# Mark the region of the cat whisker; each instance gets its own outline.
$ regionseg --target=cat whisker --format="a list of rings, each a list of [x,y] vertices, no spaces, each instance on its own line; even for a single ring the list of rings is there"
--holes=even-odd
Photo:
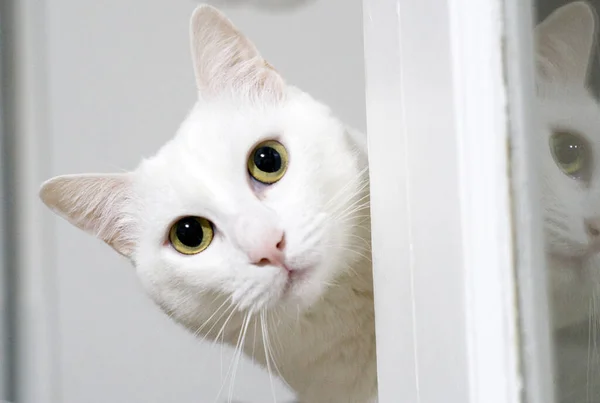
[[[311,243],[311,239],[318,243],[322,235],[325,230],[325,226],[327,222],[326,216],[322,219],[314,220],[311,226],[308,224],[301,241],[302,244]]]
[[[544,221],[545,219],[546,224],[551,225],[560,229],[564,231],[568,231],[569,229],[568,225],[562,221],[555,219],[557,218],[549,217],[545,217]]]
[[[338,222],[346,222],[350,220],[356,221],[356,215],[364,215],[362,213],[370,209],[370,202],[366,202],[355,206],[350,209],[346,210],[343,214],[340,213],[333,217]]]
[[[230,403],[233,396],[233,392],[237,371],[244,346],[247,330],[250,322],[252,318],[252,313],[250,312],[245,315],[244,320],[242,323],[241,338],[241,342],[236,349],[236,354],[234,355],[235,363],[232,378],[230,383],[229,394]]]
[[[351,248],[341,245],[334,245],[328,244],[330,245],[326,245],[326,247],[343,250],[352,253],[356,254],[361,257],[365,259],[366,261],[371,262],[372,260],[370,256],[368,256],[357,250],[357,248]],[[370,250],[369,250],[365,252],[370,252]]]
[[[370,221],[370,215],[368,214],[354,214],[356,215],[349,216],[342,219],[338,219],[335,221],[340,222],[346,222],[352,220],[358,220],[357,224],[361,224],[366,223]]]
[[[209,324],[215,315],[217,315],[223,307],[224,306],[229,302],[229,298],[228,298],[224,300],[224,301],[213,313],[208,319],[203,322],[201,326],[198,327],[194,333],[193,332],[194,337],[197,337],[204,328],[205,327]],[[213,302],[216,301],[217,297]]]
[[[371,250],[371,246],[370,241],[358,235],[350,233],[351,234],[346,234],[350,237],[356,239],[361,242],[363,247],[367,250]],[[355,246],[360,246],[358,245],[352,245]]]
[[[563,232],[553,228],[546,227],[546,236],[551,235],[558,239],[553,243],[560,243],[560,242],[564,243],[568,245],[570,243],[566,237],[564,236]]]
[[[354,250],[356,250],[364,252],[368,255],[371,255],[372,249],[370,246],[370,244],[362,245],[361,245],[357,243],[355,244],[350,244],[345,246],[348,247]],[[332,249],[333,248],[337,247],[335,245],[331,245]]]
[[[253,363],[255,363],[255,348],[257,333],[257,323],[258,321],[255,317],[254,322],[254,328],[252,345],[252,349],[251,358]]]
[[[333,216],[337,221],[344,218],[359,210],[365,209],[370,206],[370,194],[366,194],[361,197],[353,201],[348,205],[341,204],[345,208],[342,210],[334,212]]]
[[[271,345],[269,334],[268,317],[268,313],[269,312],[265,311],[265,315],[267,324],[267,326],[265,326],[265,338],[267,349],[267,353],[270,358],[271,359],[267,359],[267,361],[271,361],[279,377],[284,383],[288,388],[293,389],[288,383],[283,376],[279,370],[277,366]]]
[[[231,310],[230,315],[234,312],[233,307],[235,306],[231,305],[228,305],[223,311],[219,317],[208,330],[202,337],[200,341],[200,342],[204,342],[209,334],[210,334],[215,327],[227,313]],[[218,334],[217,337],[213,341],[213,345],[218,338]],[[204,324],[200,327],[201,329],[204,325]],[[206,323],[209,321],[205,322]]]
[[[345,266],[346,270],[350,271],[354,276],[358,277],[359,275],[357,271],[350,265],[349,264],[345,264]]]
[[[224,311],[219,318],[202,338],[201,341],[202,343],[206,338],[207,336],[226,313],[230,311],[228,318],[225,321],[219,332],[213,341],[211,347],[214,347],[221,337],[220,348],[220,369],[221,377],[223,377],[223,346],[225,345],[224,340],[224,330],[228,322],[236,311],[237,305],[230,304]],[[226,376],[225,378],[224,382],[226,380]]]
[[[281,342],[281,339],[279,335],[278,328],[281,324],[282,322],[280,317],[281,313],[281,310],[276,309],[272,311],[274,315],[277,314],[277,319],[278,323],[276,323],[273,327],[276,344],[278,344],[279,350],[279,352],[275,349],[274,348],[275,356],[278,356],[286,350]]]
[[[545,207],[545,210],[550,214],[546,214],[548,218],[553,219],[560,218],[565,219],[569,218],[567,214],[563,212],[565,209],[562,204],[559,200],[555,200],[554,204],[560,204],[559,206],[555,207],[551,204],[550,205]]]
[[[353,180],[348,181],[345,186],[338,191],[338,196],[344,194],[348,190],[351,185],[359,185],[353,189],[354,195],[361,192],[368,188],[369,184],[368,171],[368,167],[366,167],[360,171]],[[337,202],[337,200],[333,198],[332,199],[333,202]]]
[[[273,381],[272,374],[268,352],[266,339],[265,320],[264,321],[265,310],[263,309],[260,313],[260,317],[262,337],[264,352],[266,364],[269,376],[272,395],[274,403],[278,403],[277,402]]]
[[[218,400],[230,374],[232,370],[233,364],[235,363],[239,344],[241,339],[243,325],[239,333],[238,338],[232,359],[231,360],[228,370],[222,382],[219,390],[216,397],[215,402]],[[245,315],[242,325],[245,323],[246,316]],[[230,395],[228,398],[228,402],[231,402]]]
[[[342,210],[334,210],[328,213],[327,217],[324,221],[325,224],[336,223],[346,223],[350,221],[357,221],[357,216],[362,216],[364,220],[365,212],[367,215],[370,208],[370,201],[366,202],[354,202],[350,205],[344,206],[345,208]]]
[[[341,196],[343,196],[346,191],[353,185],[361,181],[364,182],[360,188],[362,191],[368,184],[368,177],[363,178],[368,171],[366,167],[360,171],[355,178],[347,182],[343,187],[339,189],[337,193],[326,202],[324,206],[325,209],[329,208],[332,204],[336,203]]]
[[[225,329],[227,325],[235,313],[236,313],[238,308],[239,308],[239,304],[235,305],[232,305],[232,307],[231,311],[229,315],[223,324],[220,330],[215,338],[213,342],[213,346],[216,343],[221,335],[224,337],[225,335]]]
[[[362,214],[366,209],[368,213],[368,210],[370,207],[366,202],[364,203],[353,207],[351,206],[344,210],[339,212],[333,212],[333,214],[328,217],[327,223],[346,223],[350,221],[359,221],[362,223],[366,222],[364,218],[358,220],[357,217],[365,217],[365,214]]]

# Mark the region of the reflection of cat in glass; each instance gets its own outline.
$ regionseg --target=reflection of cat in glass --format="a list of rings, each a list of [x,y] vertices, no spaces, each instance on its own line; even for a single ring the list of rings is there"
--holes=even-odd
[[[234,378],[241,351],[253,357],[273,374],[280,373],[303,402],[370,402],[377,393],[373,301],[370,255],[368,177],[364,139],[332,116],[328,108],[287,83],[259,54],[253,44],[213,7],[199,6],[191,19],[192,51],[199,99],[173,139],[131,173],[61,176],[44,183],[40,196],[49,207],[83,230],[92,232],[133,262],[146,291],[162,309],[197,335],[236,346],[236,360],[229,375]]]
[[[542,136],[539,143],[543,168],[542,190],[544,209],[544,220],[553,306],[553,318],[556,329],[588,320],[595,288],[600,281],[600,263],[596,257],[600,247],[600,146],[600,105],[587,88],[588,71],[595,38],[595,12],[586,2],[574,2],[558,9],[536,27],[538,112],[542,126],[539,132]]]

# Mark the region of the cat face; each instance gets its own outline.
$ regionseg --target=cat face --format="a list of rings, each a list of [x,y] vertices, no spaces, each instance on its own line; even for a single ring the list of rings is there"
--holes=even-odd
[[[595,36],[595,13],[585,2],[574,2],[557,10],[536,28],[538,80],[538,109],[541,157],[543,177],[542,183],[545,232],[550,253],[565,257],[583,257],[600,249],[600,106],[586,87],[587,72]]]
[[[142,162],[135,171],[121,175],[81,175],[57,177],[42,185],[42,199],[58,213],[82,229],[92,232],[134,262],[140,278],[154,299],[166,310],[181,318],[192,318],[199,310],[210,311],[210,304],[221,297],[239,309],[257,311],[263,308],[284,305],[307,307],[314,303],[337,277],[350,268],[364,246],[356,245],[358,217],[365,200],[366,172],[358,161],[360,153],[349,139],[345,129],[327,108],[299,90],[285,84],[279,75],[258,53],[253,45],[219,12],[209,6],[200,6],[194,13],[191,23],[192,49],[199,99],[174,138],[153,157]]]
[[[333,280],[350,242],[352,220],[336,219],[342,212],[336,198],[344,205],[358,195],[359,174],[354,152],[346,141],[343,127],[329,116],[328,111],[301,93],[292,93],[283,102],[266,107],[244,106],[234,109],[219,103],[199,104],[192,112],[175,139],[154,158],[143,163],[136,173],[136,191],[142,201],[138,208],[144,219],[135,256],[139,273],[157,283],[177,280],[199,293],[206,289],[230,295],[233,303],[245,308],[260,307],[286,298],[310,304],[322,293],[325,285]],[[204,217],[211,222],[214,235],[205,250],[188,255],[177,251],[173,245],[166,242],[170,229],[181,217]],[[285,151],[279,151],[280,157],[288,159],[284,175],[274,184],[264,184],[249,173],[248,161],[253,164],[257,146],[276,140]]]

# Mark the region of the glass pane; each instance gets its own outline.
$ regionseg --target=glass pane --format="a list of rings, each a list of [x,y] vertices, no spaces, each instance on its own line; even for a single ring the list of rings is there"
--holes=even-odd
[[[4,400],[8,400],[9,396],[8,384],[10,363],[9,352],[9,326],[10,322],[9,309],[10,304],[9,293],[10,288],[8,281],[9,277],[7,261],[8,261],[5,250],[7,240],[5,236],[7,228],[6,218],[7,214],[7,197],[4,174],[0,178],[0,401]],[[6,142],[7,137],[6,134],[8,127],[5,117],[5,107],[4,105],[7,94],[6,86],[4,84],[4,71],[6,68],[6,40],[5,35],[6,29],[4,26],[6,22],[3,18],[6,12],[0,6],[0,172],[3,173],[7,171],[8,164],[5,151],[7,147]]]
[[[597,100],[600,78],[598,66],[597,35],[598,21],[595,10],[600,5],[600,1],[574,2],[563,0],[537,0],[535,4],[535,29],[536,119],[535,142],[538,146],[530,151],[537,153],[538,173],[541,183],[541,206],[545,244],[554,351],[556,396],[559,403],[587,403],[600,402],[600,331],[597,312],[600,308],[597,298],[600,276],[600,108]]]

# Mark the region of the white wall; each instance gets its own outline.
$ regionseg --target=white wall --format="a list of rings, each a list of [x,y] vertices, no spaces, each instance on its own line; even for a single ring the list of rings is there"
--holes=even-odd
[[[46,58],[47,95],[46,112],[50,128],[39,136],[49,136],[50,165],[46,176],[79,172],[103,172],[134,168],[140,159],[151,154],[172,135],[194,101],[195,93],[189,54],[188,19],[196,2],[188,0],[106,0],[100,1],[46,0],[44,5]],[[58,373],[54,375],[60,403],[151,403],[155,402],[202,403],[213,401],[221,384],[221,348],[211,348],[194,339],[160,312],[141,291],[131,266],[105,245],[57,219],[53,219],[52,252],[46,262],[48,270],[56,273],[58,323],[55,327]],[[247,8],[224,9],[230,18],[253,39],[264,55],[288,80],[329,104],[348,123],[364,130],[365,124],[361,0],[316,0],[296,9],[277,12]],[[246,365],[236,378],[236,397],[244,401],[262,403],[272,400],[269,379],[263,372]],[[284,401],[291,396],[279,385],[278,400]],[[222,357],[225,372],[231,356],[227,350]],[[226,388],[219,401],[228,399]]]

